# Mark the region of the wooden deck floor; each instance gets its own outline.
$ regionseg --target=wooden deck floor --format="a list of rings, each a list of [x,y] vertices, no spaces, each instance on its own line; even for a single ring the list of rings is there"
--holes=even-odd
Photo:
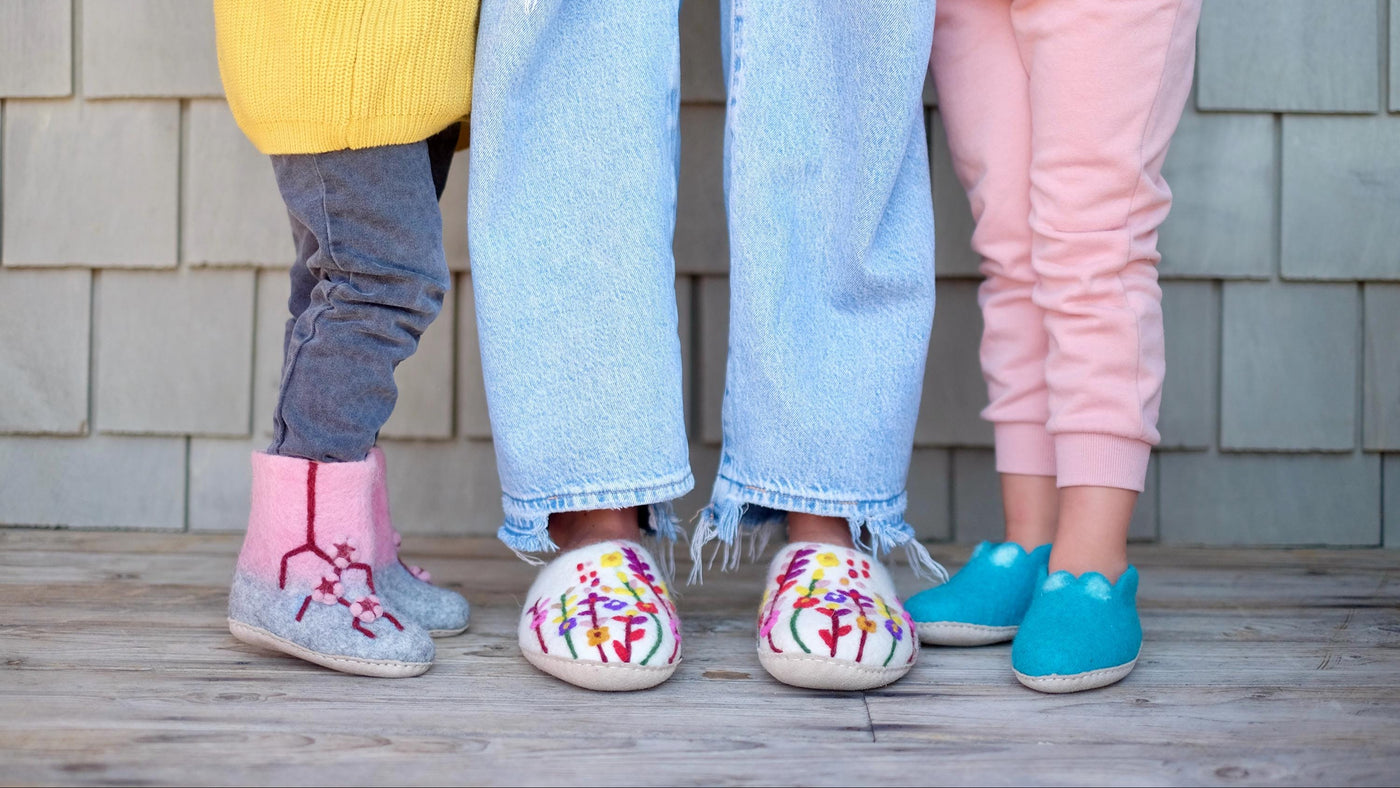
[[[754,654],[752,613],[761,572],[750,566],[684,592],[685,662],[673,680],[652,692],[607,696],[584,692],[537,672],[519,658],[513,635],[518,604],[532,572],[490,540],[410,539],[406,548],[441,580],[466,592],[476,608],[471,633],[439,642],[438,664],[424,678],[395,681],[347,677],[244,646],[227,635],[223,610],[237,537],[0,530],[0,784],[443,784],[685,785],[696,784],[1396,784],[1400,776],[1400,553],[1375,551],[1212,551],[1143,547],[1132,558],[1144,571],[1141,598],[1147,642],[1137,671],[1119,686],[1084,694],[1047,697],[1019,687],[1009,672],[1008,648],[926,649],[909,677],[877,692],[838,694],[791,689],[766,677]],[[956,567],[967,555],[962,548],[937,548],[934,555]]]

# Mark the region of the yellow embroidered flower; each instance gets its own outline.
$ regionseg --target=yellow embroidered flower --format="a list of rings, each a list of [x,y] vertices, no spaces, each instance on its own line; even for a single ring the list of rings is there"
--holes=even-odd
[[[824,570],[818,569],[813,572],[812,576],[813,582],[818,581],[824,578]]]
[[[873,633],[876,629],[875,623],[865,616],[863,615],[857,617],[855,624],[866,633]]]
[[[587,639],[589,647],[596,647],[602,645],[610,640],[610,634],[609,630],[603,627],[598,627],[587,630]]]
[[[621,566],[623,561],[623,557],[621,552],[616,551],[604,554],[600,558],[600,563],[603,567],[610,568]]]
[[[888,619],[894,619],[895,617],[891,612],[882,597],[875,595],[874,599],[878,609],[883,616]]]
[[[825,567],[836,567],[839,563],[839,559],[834,553],[828,552],[820,553],[816,556],[818,562]]]

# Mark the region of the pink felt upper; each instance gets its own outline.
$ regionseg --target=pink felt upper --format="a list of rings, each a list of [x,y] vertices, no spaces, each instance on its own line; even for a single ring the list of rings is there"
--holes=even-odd
[[[397,532],[393,527],[388,498],[385,455],[377,445],[370,450],[367,460],[374,468],[373,497],[372,503],[376,537],[374,553],[370,562],[373,566],[380,566],[398,561],[397,542]]]
[[[369,460],[344,463],[316,463],[303,459],[258,453],[252,455],[252,498],[248,529],[238,561],[238,570],[289,587],[312,587],[333,570],[336,561],[343,565],[368,564],[377,551],[373,503],[375,467]],[[284,578],[283,558],[294,552],[286,561]]]

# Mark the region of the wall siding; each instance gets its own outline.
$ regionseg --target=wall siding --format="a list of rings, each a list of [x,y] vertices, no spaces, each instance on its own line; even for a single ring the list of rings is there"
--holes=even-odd
[[[250,452],[268,445],[280,376],[292,245],[271,168],[235,128],[218,83],[209,6],[174,0],[0,0],[0,525],[237,530],[246,522]],[[1169,364],[1160,425],[1163,437],[1132,527],[1133,539],[1206,544],[1400,544],[1400,175],[1400,0],[1206,0],[1198,42],[1197,84],[1164,168],[1176,201],[1160,236]],[[479,356],[467,234],[468,153],[458,153],[443,199],[444,239],[456,289],[416,355],[397,371],[401,405],[383,432],[397,525],[409,533],[491,534],[500,523],[500,500]],[[939,301],[910,476],[908,518],[924,539],[972,542],[1001,535],[1001,503],[977,355],[981,327],[971,211],[955,177],[930,80],[924,93],[936,215]],[[695,488],[677,503],[684,520],[704,505],[719,460],[729,300],[722,162],[725,102],[718,0],[688,0],[682,7],[681,159],[676,236],[677,293]]]

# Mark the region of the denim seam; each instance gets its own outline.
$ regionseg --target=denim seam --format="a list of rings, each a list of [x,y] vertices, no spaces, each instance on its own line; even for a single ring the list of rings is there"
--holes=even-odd
[[[901,498],[907,498],[907,493],[901,492],[883,499],[842,499],[823,498],[815,495],[794,493],[763,487],[740,481],[724,474],[719,472],[718,478],[743,489],[771,497],[798,500],[807,500],[827,504],[863,507],[874,507],[884,505],[894,506]]]
[[[687,470],[672,480],[638,487],[626,487],[595,491],[573,491],[526,499],[503,492],[503,497],[523,507],[534,507],[550,502],[587,497],[603,497],[633,494],[640,494],[669,489],[689,482],[693,485],[693,474]]]
[[[286,430],[285,421],[282,417],[290,382],[294,373],[300,349],[317,337],[319,321],[324,314],[332,309],[332,301],[329,297],[325,304],[318,307],[309,306],[307,310],[312,312],[309,322],[310,327],[306,338],[299,342],[289,342],[284,361],[284,371],[281,377],[274,414],[275,424],[274,439],[270,449],[271,453],[279,453],[286,441]],[[308,155],[320,187],[321,222],[325,235],[324,253],[334,261],[327,194],[328,189],[316,154]],[[328,295],[341,286],[339,282],[331,287]],[[296,317],[298,323],[305,313]]]

